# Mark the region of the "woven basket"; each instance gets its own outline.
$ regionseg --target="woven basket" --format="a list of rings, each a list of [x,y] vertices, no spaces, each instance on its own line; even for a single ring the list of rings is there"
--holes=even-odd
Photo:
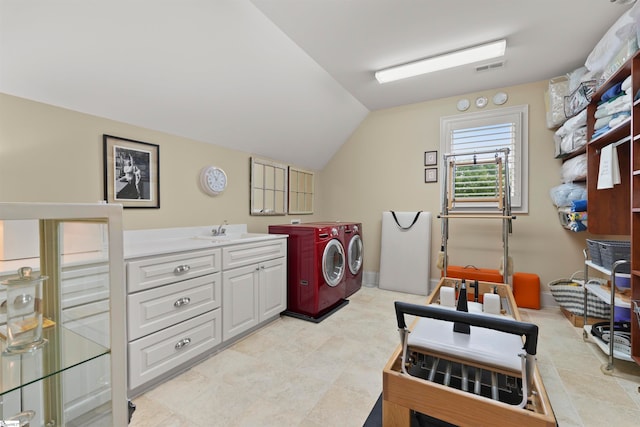
[[[580,284],[575,282],[570,279],[559,279],[549,283],[549,288],[554,298],[558,303],[562,307],[576,315],[584,316],[584,287]],[[587,316],[606,319],[610,317],[610,306],[591,293],[587,293]]]

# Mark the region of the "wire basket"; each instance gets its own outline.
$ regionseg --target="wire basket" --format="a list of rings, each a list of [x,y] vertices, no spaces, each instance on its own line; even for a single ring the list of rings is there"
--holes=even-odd
[[[613,263],[618,260],[623,260],[630,261],[630,241],[604,240],[597,240],[587,239],[587,245],[591,261],[595,264],[610,270],[613,268]],[[628,264],[622,264],[617,270],[617,272],[624,273],[630,273],[630,268]]]

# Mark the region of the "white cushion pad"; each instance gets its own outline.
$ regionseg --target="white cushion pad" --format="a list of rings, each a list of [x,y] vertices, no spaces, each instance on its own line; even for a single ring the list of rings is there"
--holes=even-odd
[[[521,358],[517,355],[524,353],[522,338],[518,335],[503,332],[474,326],[470,326],[470,334],[457,333],[453,331],[453,322],[444,321],[430,318],[418,318],[415,326],[408,337],[408,345],[445,355],[449,355],[455,358],[510,371],[521,372],[522,366]]]

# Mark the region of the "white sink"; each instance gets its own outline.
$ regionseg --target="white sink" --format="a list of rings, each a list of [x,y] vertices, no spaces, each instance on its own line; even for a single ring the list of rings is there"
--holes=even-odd
[[[194,236],[193,239],[203,240],[207,240],[213,242],[227,242],[247,239],[263,237],[269,235],[258,233],[241,233],[239,234],[231,234],[218,236],[210,235],[202,235]]]

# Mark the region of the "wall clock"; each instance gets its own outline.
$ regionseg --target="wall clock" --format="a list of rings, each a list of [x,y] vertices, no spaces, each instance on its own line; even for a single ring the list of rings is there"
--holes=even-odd
[[[201,188],[208,194],[214,196],[223,192],[227,186],[227,176],[223,169],[213,166],[207,166],[202,169],[200,176],[200,180]]]

